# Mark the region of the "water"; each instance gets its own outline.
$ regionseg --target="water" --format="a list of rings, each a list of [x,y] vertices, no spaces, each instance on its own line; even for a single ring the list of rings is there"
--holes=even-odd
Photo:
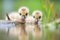
[[[50,24],[49,27],[47,28],[43,25],[43,27],[42,27],[42,33],[43,33],[42,38],[41,40],[60,40],[60,31],[59,30],[60,30],[60,25],[58,25],[58,29],[56,29],[54,24]],[[1,28],[0,28],[0,40],[18,40],[18,37],[14,37],[14,36],[9,36],[5,30],[5,29],[3,29],[1,30]],[[33,40],[33,37],[31,33],[29,34],[29,40]],[[1,25],[1,24],[0,24]],[[1,27],[1,26],[0,27]],[[28,26],[29,27],[29,26]]]

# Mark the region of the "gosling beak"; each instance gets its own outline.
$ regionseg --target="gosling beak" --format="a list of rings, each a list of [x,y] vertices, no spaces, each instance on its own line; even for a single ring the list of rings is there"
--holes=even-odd
[[[25,16],[23,14],[22,19],[22,21],[25,21]]]
[[[38,18],[37,19],[36,17],[35,22],[38,23]]]
[[[25,19],[25,16],[23,14],[22,19]]]

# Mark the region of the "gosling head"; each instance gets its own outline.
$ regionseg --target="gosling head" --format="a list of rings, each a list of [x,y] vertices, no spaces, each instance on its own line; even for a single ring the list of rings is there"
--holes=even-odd
[[[19,7],[18,13],[19,11],[19,15],[20,15],[22,19],[25,19],[27,16],[29,12],[29,9],[26,7],[21,7],[20,9]]]
[[[41,21],[42,17],[42,12],[38,10],[35,10],[32,14],[33,18],[35,19],[35,23],[38,23],[40,19]]]

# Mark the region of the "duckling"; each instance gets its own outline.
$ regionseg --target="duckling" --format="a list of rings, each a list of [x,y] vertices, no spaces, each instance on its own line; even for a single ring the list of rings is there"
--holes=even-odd
[[[32,15],[34,19],[34,23],[33,34],[34,40],[40,40],[40,38],[42,35],[42,33],[40,21],[42,18],[42,12],[38,10],[35,10],[32,14]]]
[[[12,12],[8,14],[9,17],[11,21],[24,21],[24,19],[28,16],[29,12],[29,9],[26,7],[20,7],[18,11],[19,12]],[[8,20],[8,19],[7,15],[5,19]]]
[[[8,15],[11,21],[23,22],[21,23],[24,24],[25,24],[26,21],[25,20],[29,13],[29,9],[26,7],[20,7],[18,11],[19,12],[15,12],[8,14]],[[23,30],[21,30],[22,28],[20,23],[19,25],[15,25],[15,27],[12,27],[9,32],[11,32],[8,34],[15,35],[16,35],[16,36],[21,33],[19,32]],[[8,17],[6,17],[6,20],[8,20]],[[24,28],[25,28],[25,27],[24,26]]]
[[[28,40],[28,35],[26,29],[26,24],[25,26],[26,20],[26,19],[29,13],[29,9],[26,7],[21,7],[21,9],[20,7],[18,11],[21,17],[21,22],[23,22],[23,24],[21,24],[21,28],[19,38],[19,40]]]
[[[26,19],[29,13],[29,9],[26,7],[23,7],[19,8],[18,12],[21,17],[21,22],[25,22],[24,21],[26,22]]]
[[[42,18],[42,12],[38,10],[35,10],[32,14],[33,17],[35,21],[33,22],[35,23],[39,23],[40,20],[41,22]]]
[[[33,31],[31,30],[35,27],[33,27],[34,25],[32,24],[38,23],[39,24],[41,22],[38,22],[42,20],[42,14],[39,10],[35,10],[32,15],[33,16],[28,16],[26,19],[26,24],[28,24],[27,29],[29,31]],[[28,28],[28,26],[29,26],[29,27]]]

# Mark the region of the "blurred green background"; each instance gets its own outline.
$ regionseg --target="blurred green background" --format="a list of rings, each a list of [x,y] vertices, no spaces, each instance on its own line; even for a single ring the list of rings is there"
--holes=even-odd
[[[6,11],[7,12],[9,12],[7,13],[14,11],[18,11],[19,7],[23,6],[27,6],[30,10],[30,14],[35,10],[37,9],[42,10],[41,6],[42,7],[41,5],[44,5],[40,3],[43,1],[41,0],[0,0],[0,19],[4,19]],[[60,16],[60,0],[51,0],[49,1],[54,2],[54,8],[56,11],[58,15],[58,19]],[[47,0],[42,0],[44,1],[45,1]]]

